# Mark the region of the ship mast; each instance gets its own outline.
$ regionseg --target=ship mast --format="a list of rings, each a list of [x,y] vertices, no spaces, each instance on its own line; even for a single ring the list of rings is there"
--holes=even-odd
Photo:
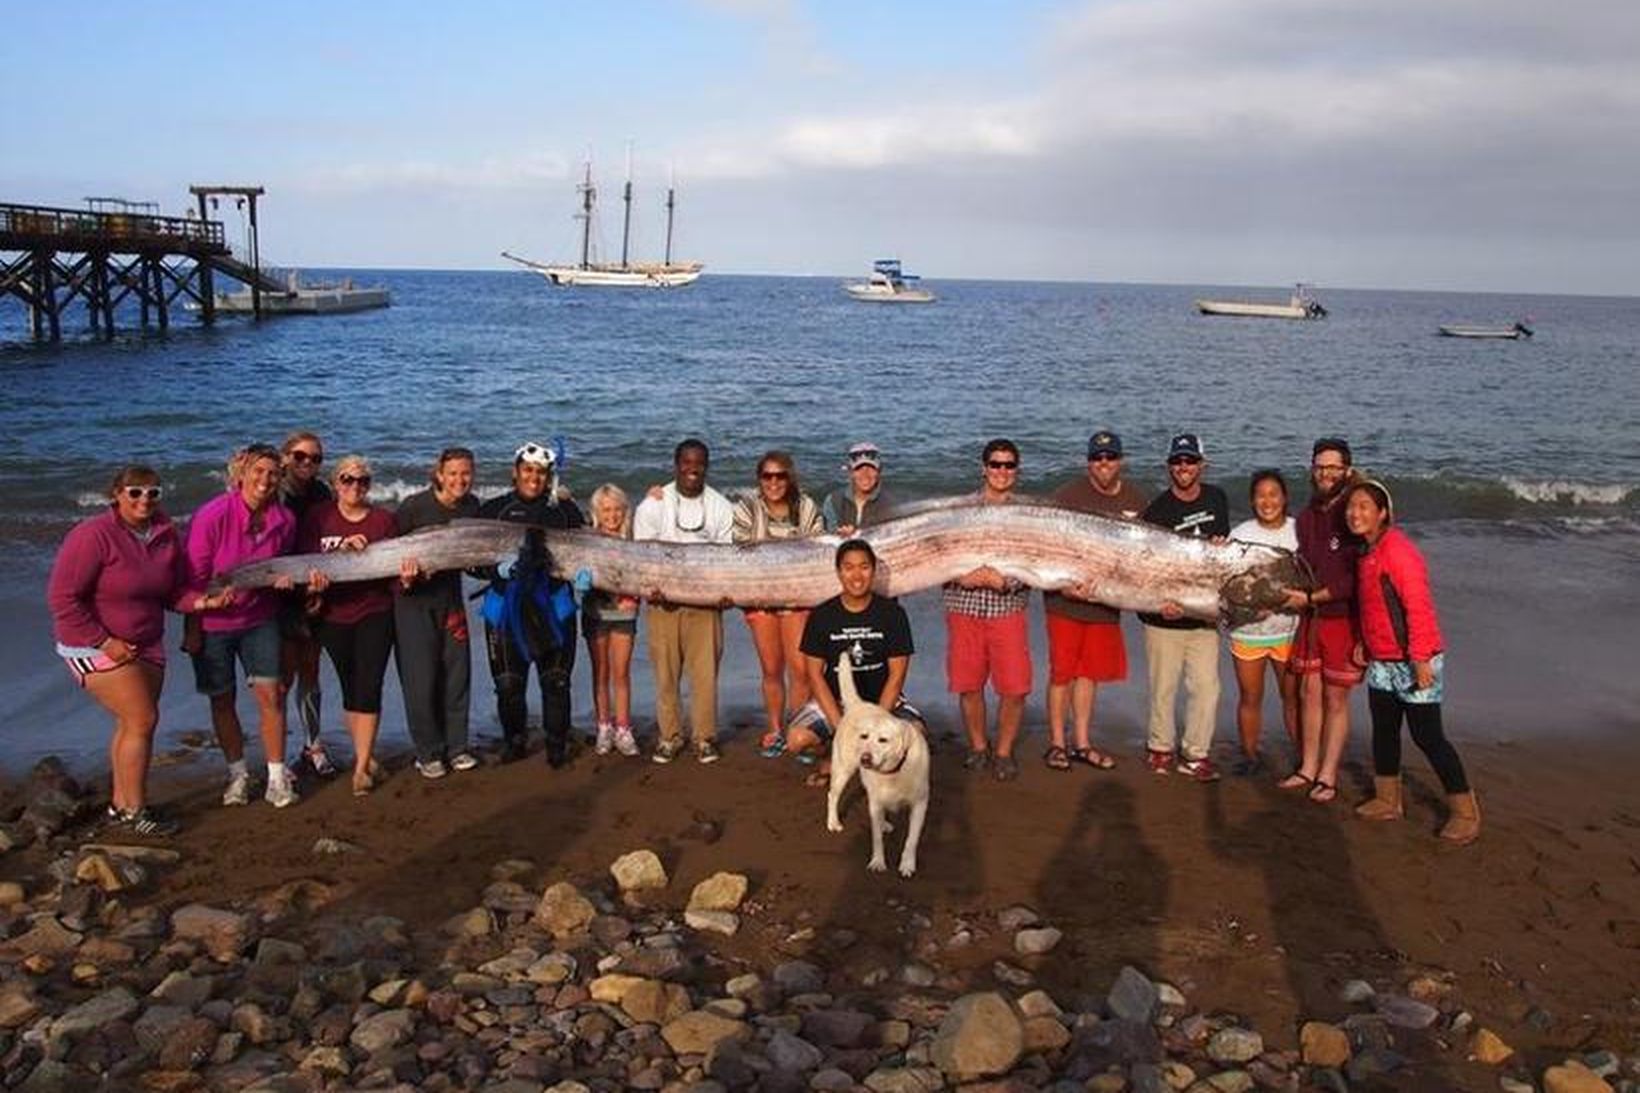
[[[666,230],[664,260],[664,265],[670,268],[671,262],[673,230],[673,219],[675,203],[675,168],[669,167],[669,176],[666,203]]]
[[[595,188],[592,181],[590,152],[585,165],[584,181],[577,187],[583,198],[582,210],[576,217],[583,220],[583,235],[581,253],[580,268],[585,269],[590,268],[590,235],[595,195]]]
[[[632,196],[632,144],[628,141],[626,156],[626,177],[623,196],[624,208],[621,266],[622,270],[629,269],[628,256],[631,216]]]

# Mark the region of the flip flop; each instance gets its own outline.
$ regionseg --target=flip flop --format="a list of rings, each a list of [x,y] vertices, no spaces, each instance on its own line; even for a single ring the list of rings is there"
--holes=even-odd
[[[1090,746],[1086,748],[1073,748],[1068,754],[1070,759],[1074,761],[1084,763],[1096,769],[1103,770],[1112,769],[1118,764],[1113,757]]]
[[[760,754],[763,758],[770,759],[777,758],[784,754],[787,748],[787,743],[784,735],[774,734],[766,734],[760,742],[761,749]]]
[[[1316,780],[1309,790],[1308,799],[1314,803],[1323,804],[1329,803],[1336,799],[1338,792],[1336,785],[1319,780]]]
[[[1302,774],[1299,770],[1295,770],[1276,784],[1278,788],[1285,790],[1302,790],[1307,792],[1316,784],[1315,780]]]

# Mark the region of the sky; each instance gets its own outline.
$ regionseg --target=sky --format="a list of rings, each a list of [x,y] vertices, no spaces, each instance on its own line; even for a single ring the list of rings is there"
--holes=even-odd
[[[152,0],[143,4],[8,5],[0,36],[0,201],[80,207],[90,194],[153,200],[180,214],[191,183],[262,184],[262,252],[270,262],[315,267],[503,268],[502,249],[548,261],[577,254],[576,186],[590,149],[601,201],[597,236],[606,254],[619,252],[623,161],[633,149],[635,258],[659,256],[667,177],[677,178],[676,256],[706,261],[709,272],[848,275],[889,254],[928,277],[1525,291],[1640,295],[1640,4],[1592,0],[987,0],[801,3],[796,0],[623,0],[602,4],[475,0],[459,5],[283,0],[277,4],[204,6]],[[230,239],[241,236],[237,215],[225,209]]]

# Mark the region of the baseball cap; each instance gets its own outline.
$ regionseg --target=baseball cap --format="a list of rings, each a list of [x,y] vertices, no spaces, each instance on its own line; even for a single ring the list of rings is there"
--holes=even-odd
[[[847,453],[847,469],[852,470],[861,466],[869,466],[881,469],[882,463],[881,453],[876,445],[870,442],[860,442],[853,445]]]
[[[1200,460],[1205,459],[1205,454],[1199,435],[1191,433],[1183,433],[1172,436],[1167,457],[1169,462],[1179,458],[1194,458]]]
[[[533,442],[528,442],[519,447],[515,452],[514,464],[527,463],[549,468],[555,465],[556,459],[550,448]]]
[[[1087,449],[1087,456],[1090,460],[1099,455],[1106,454],[1115,456],[1119,458],[1123,456],[1123,449],[1120,437],[1112,432],[1103,430],[1093,434],[1089,439]]]

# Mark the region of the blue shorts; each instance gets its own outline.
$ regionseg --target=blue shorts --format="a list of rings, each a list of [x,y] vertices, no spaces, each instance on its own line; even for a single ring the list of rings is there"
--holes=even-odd
[[[230,694],[235,686],[235,660],[242,667],[247,684],[278,683],[280,678],[281,631],[279,619],[275,617],[249,629],[223,632],[204,632],[202,651],[191,656],[197,693],[212,697]]]

